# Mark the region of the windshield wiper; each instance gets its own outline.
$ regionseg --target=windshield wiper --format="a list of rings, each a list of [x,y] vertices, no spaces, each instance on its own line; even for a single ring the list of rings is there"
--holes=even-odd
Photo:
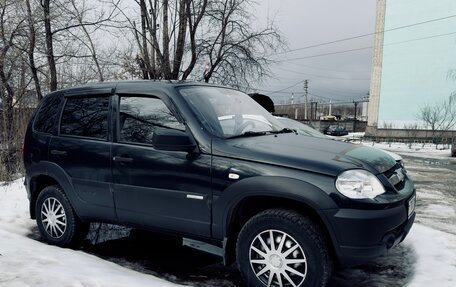
[[[251,131],[247,131],[243,133],[241,133],[241,134],[228,137],[226,138],[229,139],[245,137],[250,137],[266,135],[268,133],[263,131],[259,132]]]
[[[283,129],[276,131],[271,131],[270,133],[274,134],[287,133],[296,133],[296,131],[292,129],[288,128],[283,128]]]

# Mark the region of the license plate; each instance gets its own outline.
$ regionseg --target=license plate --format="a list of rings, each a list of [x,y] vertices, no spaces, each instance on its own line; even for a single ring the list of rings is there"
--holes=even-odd
[[[409,219],[410,217],[413,213],[415,209],[416,203],[416,197],[415,195],[410,199],[408,201],[408,215]]]

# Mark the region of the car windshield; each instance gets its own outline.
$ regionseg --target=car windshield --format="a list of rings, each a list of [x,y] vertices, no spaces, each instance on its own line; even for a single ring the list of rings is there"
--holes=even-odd
[[[287,132],[291,132],[273,116],[247,95],[239,91],[226,88],[202,86],[181,87],[179,91],[190,106],[195,114],[201,125],[215,136],[223,138],[231,138],[243,136],[248,136],[263,135],[268,133]]]
[[[299,134],[311,136],[321,138],[327,138],[329,137],[325,135],[305,124],[292,119],[280,117],[276,118],[287,127],[297,131],[296,132]]]

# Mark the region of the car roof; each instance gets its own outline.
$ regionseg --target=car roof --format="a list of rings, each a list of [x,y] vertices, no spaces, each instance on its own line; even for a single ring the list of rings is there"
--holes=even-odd
[[[127,81],[118,81],[106,82],[90,83],[85,85],[68,88],[56,91],[50,94],[58,93],[59,94],[63,93],[67,96],[73,96],[71,95],[79,96],[104,93],[108,94],[112,94],[114,90],[118,93],[150,93],[154,91],[164,91],[173,89],[177,87],[194,86],[221,87],[231,89],[230,87],[191,81],[169,80],[129,80]]]

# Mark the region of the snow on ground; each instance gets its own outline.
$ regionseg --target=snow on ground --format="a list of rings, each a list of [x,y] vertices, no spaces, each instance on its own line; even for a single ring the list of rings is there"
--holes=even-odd
[[[412,143],[410,147],[409,144],[403,143],[390,143],[392,144],[384,143],[377,143],[366,141],[361,142],[367,146],[371,146],[382,149],[402,154],[407,155],[423,158],[446,159],[451,159],[451,152],[450,148],[446,145],[438,145],[432,144]]]
[[[333,137],[334,139],[339,140],[346,141],[354,143],[360,143],[367,146],[371,146],[382,149],[394,152],[412,156],[426,158],[431,157],[440,159],[451,158],[451,153],[450,146],[442,144],[437,145],[430,143],[412,143],[410,144],[406,143],[390,142],[392,143],[380,142],[380,143],[369,141],[364,140],[363,138],[365,134],[364,132],[359,132],[355,133],[349,133],[348,135],[339,137]]]
[[[420,224],[415,224],[413,227],[409,236],[404,243],[412,245],[417,256],[417,262],[415,266],[413,279],[408,286],[435,286],[444,287],[456,286],[456,236],[448,233],[442,232]]]
[[[449,287],[456,286],[456,199],[452,186],[456,185],[455,160],[448,158],[449,150],[437,151],[434,145],[416,147],[410,151],[405,144],[382,144],[374,143],[374,147],[384,148],[405,156],[407,169],[415,180],[418,191],[417,214],[416,222],[405,241],[397,247],[388,255],[368,264],[336,272],[329,286],[364,286],[374,287],[397,286],[426,287],[430,286]],[[29,219],[26,192],[20,179],[8,185],[0,184],[0,286],[50,286],[95,286],[183,286],[168,282],[154,276],[132,270],[82,251],[59,248],[34,240],[31,234],[36,222]],[[207,286],[225,286],[223,282],[215,282],[203,284],[197,283],[190,285]]]
[[[170,286],[180,286],[155,277],[131,270],[89,254],[79,251],[52,246],[39,242],[28,237],[32,226],[36,226],[34,221],[28,218],[28,202],[25,190],[21,180],[16,180],[12,184],[0,186],[0,286],[17,287],[31,286],[35,287],[42,286],[51,287],[56,286],[93,287],[130,286],[134,287],[147,286],[161,287]]]

